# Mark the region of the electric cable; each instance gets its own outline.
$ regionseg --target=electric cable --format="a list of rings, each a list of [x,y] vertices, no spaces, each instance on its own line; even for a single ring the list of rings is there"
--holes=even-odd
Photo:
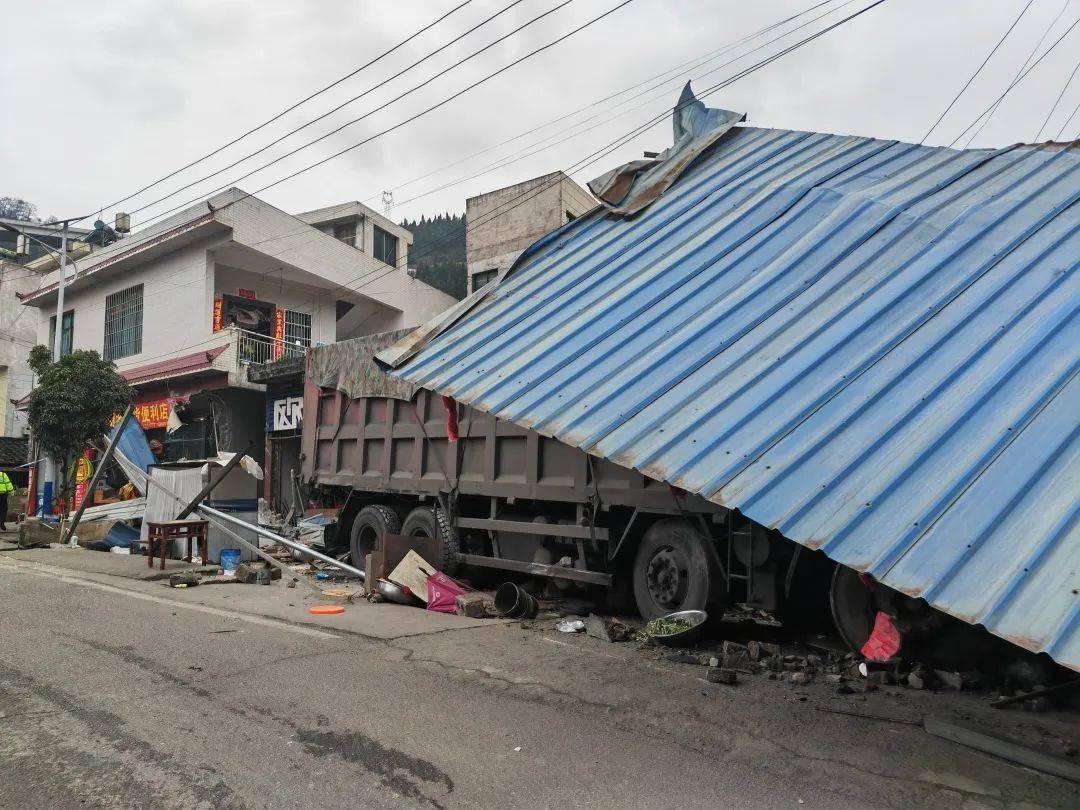
[[[1039,39],[1017,71],[1011,82],[1015,82],[1030,63],[1050,33],[1064,14],[1072,0],[1066,0],[1057,14],[1046,27]],[[1002,103],[999,99],[993,106],[990,112],[975,131],[966,140],[962,148],[966,150],[972,142],[983,130],[990,121]]]
[[[941,122],[968,88],[1004,42],[1032,5],[1035,0],[1027,0],[1020,13],[1003,34],[972,75],[968,79],[960,90],[926,133],[919,141],[919,145],[923,144],[927,138]]]
[[[469,4],[473,0],[465,0],[459,4],[416,31],[393,46],[357,68],[291,105],[260,124],[250,129],[221,146],[185,165],[154,181],[134,192],[102,207],[102,210],[121,204],[217,154],[267,126],[311,100],[344,82],[391,54]]]
[[[1039,138],[1059,105],[1065,93],[1080,69],[1080,61],[1078,61],[1061,90],[1032,142],[1038,142]]]
[[[190,188],[222,174],[260,154],[358,100],[386,86],[391,82],[460,41],[519,4],[525,0],[512,0],[510,3],[459,35],[390,76],[369,87],[365,90],[253,151],[210,173],[179,187],[165,195],[132,210],[128,214],[135,214],[160,203]],[[262,168],[288,157],[354,124],[392,104],[424,86],[443,74],[440,73],[383,105],[329,132],[266,164]],[[512,34],[563,7],[559,6],[516,29]],[[447,69],[449,71],[482,52],[485,48]],[[566,5],[574,0],[566,0],[562,5]],[[502,40],[496,40],[488,49]]]

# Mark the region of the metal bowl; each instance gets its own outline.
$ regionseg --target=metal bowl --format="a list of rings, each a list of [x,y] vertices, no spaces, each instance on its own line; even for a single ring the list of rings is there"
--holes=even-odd
[[[667,646],[689,646],[698,640],[702,635],[707,617],[707,612],[700,610],[686,610],[672,613],[659,617],[666,620],[679,619],[690,620],[693,626],[680,632],[663,635],[656,635],[649,633],[650,638],[660,644]]]

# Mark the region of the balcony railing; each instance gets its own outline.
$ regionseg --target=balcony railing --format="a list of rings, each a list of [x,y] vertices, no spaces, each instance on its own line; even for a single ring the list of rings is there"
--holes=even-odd
[[[237,328],[236,355],[238,367],[267,364],[284,359],[302,358],[305,354],[307,347],[299,343],[292,343]]]

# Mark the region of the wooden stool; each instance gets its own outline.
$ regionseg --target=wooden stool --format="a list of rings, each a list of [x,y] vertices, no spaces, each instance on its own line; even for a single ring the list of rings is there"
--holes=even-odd
[[[192,541],[197,541],[199,553],[205,565],[208,557],[208,521],[199,519],[148,522],[147,556],[148,566],[152,568],[155,555],[155,543],[159,543],[160,553],[160,568],[164,570],[168,546],[172,540],[186,540],[186,556],[181,558],[190,562],[192,557]]]

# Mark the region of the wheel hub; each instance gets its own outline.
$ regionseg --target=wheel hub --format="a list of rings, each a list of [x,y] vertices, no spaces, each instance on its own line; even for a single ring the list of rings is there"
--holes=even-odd
[[[688,564],[681,553],[670,547],[657,550],[648,563],[646,580],[649,593],[657,603],[666,607],[675,608],[681,606],[686,594],[688,579]]]

